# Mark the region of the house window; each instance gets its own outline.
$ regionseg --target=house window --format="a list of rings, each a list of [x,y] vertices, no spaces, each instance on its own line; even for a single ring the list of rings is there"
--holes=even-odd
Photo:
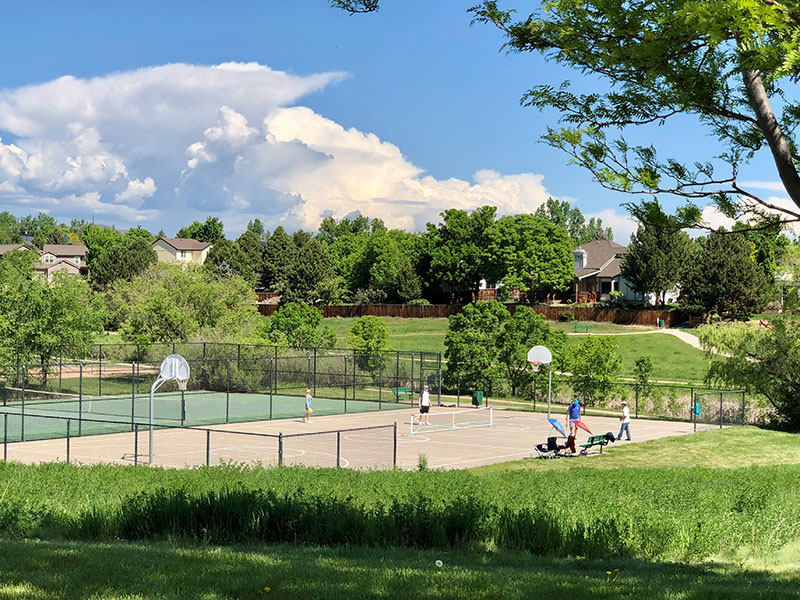
[[[180,251],[180,258],[185,259],[187,254],[186,251]]]
[[[51,254],[47,254],[43,256],[43,262],[46,264],[52,264],[54,261],[54,256],[50,255]]]
[[[80,265],[81,259],[81,257],[79,256],[75,256],[74,258],[74,262],[76,265]]]

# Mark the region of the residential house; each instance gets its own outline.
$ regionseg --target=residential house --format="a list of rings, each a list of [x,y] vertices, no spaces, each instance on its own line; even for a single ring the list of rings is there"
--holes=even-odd
[[[191,239],[160,237],[153,242],[152,246],[157,255],[160,262],[176,263],[183,264],[203,264],[212,246],[212,244]]]
[[[21,244],[0,244],[0,257],[6,252],[17,250],[23,250],[29,248],[25,244],[19,243]]]
[[[624,301],[644,302],[644,296],[635,292],[627,281],[620,275],[621,260],[628,248],[609,240],[597,240],[581,245],[573,250],[575,277],[573,283],[572,300],[579,303],[602,301],[609,301],[612,290],[622,292]]]
[[[45,244],[40,254],[42,263],[36,266],[36,271],[42,274],[46,280],[52,281],[53,277],[56,272],[65,272],[72,275],[88,275],[88,269],[86,262],[87,247],[83,245],[73,244],[69,245],[61,244]]]
[[[19,250],[28,250],[35,251],[40,257],[39,263],[35,265],[35,271],[48,281],[52,281],[56,272],[65,272],[72,275],[85,275],[89,273],[84,259],[88,248],[82,245],[45,245],[42,252],[26,244],[2,244],[0,248],[0,255],[10,251]]]

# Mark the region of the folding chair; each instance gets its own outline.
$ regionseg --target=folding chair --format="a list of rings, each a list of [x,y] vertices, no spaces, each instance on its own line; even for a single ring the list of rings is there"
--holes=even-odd
[[[559,458],[559,450],[557,442],[558,438],[556,437],[548,437],[546,443],[536,444],[534,447],[537,452],[539,458]]]

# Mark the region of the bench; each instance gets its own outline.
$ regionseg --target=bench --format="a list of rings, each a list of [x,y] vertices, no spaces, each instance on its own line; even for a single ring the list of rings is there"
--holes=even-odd
[[[403,386],[398,387],[392,387],[391,389],[395,396],[398,402],[402,399],[411,399],[413,395],[409,387]]]
[[[603,447],[607,445],[610,441],[614,441],[615,439],[614,435],[610,432],[604,434],[598,435],[590,435],[586,443],[580,444],[580,447],[586,450],[593,447],[598,446],[600,447],[600,453],[602,453]]]
[[[581,332],[588,333],[589,331],[589,327],[591,327],[587,324],[575,324],[573,328],[574,333],[575,332]]]

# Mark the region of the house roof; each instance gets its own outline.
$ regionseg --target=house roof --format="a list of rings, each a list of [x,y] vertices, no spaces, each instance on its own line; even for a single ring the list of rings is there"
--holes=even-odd
[[[577,279],[583,279],[595,275],[605,277],[616,277],[620,275],[620,270],[621,262],[620,257],[627,251],[627,247],[621,245],[609,240],[596,240],[577,247],[574,251],[583,250],[586,254],[586,266],[575,270]]]
[[[57,257],[64,256],[68,256],[72,257],[77,256],[85,256],[88,250],[86,246],[77,244],[73,245],[55,244],[45,244],[43,248],[43,252],[52,254]]]
[[[19,249],[27,249],[27,246],[23,244],[0,244],[0,256],[6,252],[7,252]]]
[[[164,240],[163,241],[177,250],[188,251],[192,251],[203,250],[211,246],[212,244],[205,242],[201,242],[193,239],[160,237],[152,243],[154,244],[160,240]]]
[[[616,255],[625,253],[627,249],[626,247],[609,240],[597,240],[579,246],[574,250],[583,249],[586,253],[587,257],[586,268],[599,269],[603,267],[609,260],[614,258]]]

